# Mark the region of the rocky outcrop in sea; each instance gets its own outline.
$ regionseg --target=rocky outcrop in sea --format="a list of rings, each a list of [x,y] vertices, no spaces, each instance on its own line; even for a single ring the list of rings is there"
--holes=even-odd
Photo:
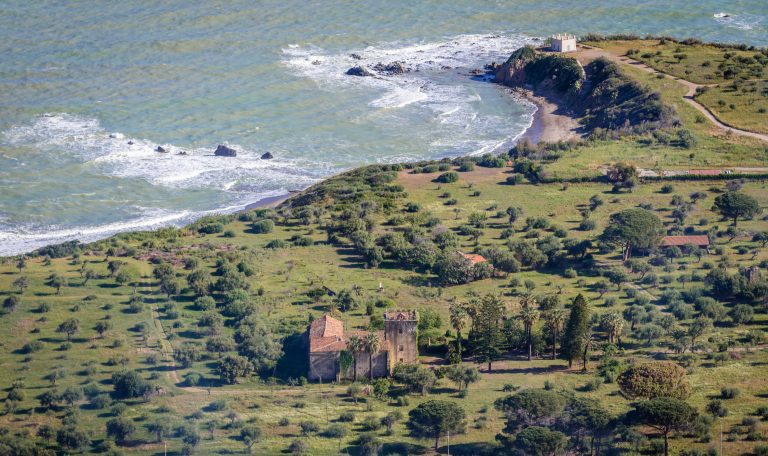
[[[232,157],[236,157],[237,155],[237,151],[229,147],[222,145],[218,145],[214,153],[215,156]]]
[[[352,76],[357,76],[364,77],[369,76],[373,76],[375,75],[368,70],[368,69],[363,66],[356,66],[347,70],[346,74]]]

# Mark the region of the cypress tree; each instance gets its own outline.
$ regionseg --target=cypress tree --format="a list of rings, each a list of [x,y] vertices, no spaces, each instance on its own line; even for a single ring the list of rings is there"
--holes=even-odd
[[[573,360],[578,358],[583,355],[585,340],[589,330],[589,309],[586,301],[581,293],[574,300],[570,312],[561,343],[561,353],[568,361],[570,369],[572,366]]]

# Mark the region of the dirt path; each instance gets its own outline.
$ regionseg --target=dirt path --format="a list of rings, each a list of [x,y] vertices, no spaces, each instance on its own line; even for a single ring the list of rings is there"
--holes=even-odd
[[[615,62],[629,65],[651,74],[662,74],[666,77],[676,81],[687,88],[687,93],[683,98],[685,102],[692,106],[705,116],[711,122],[722,130],[736,135],[750,137],[762,140],[768,142],[768,135],[753,132],[736,128],[728,125],[717,119],[711,111],[705,106],[698,102],[693,98],[698,88],[702,87],[713,86],[713,85],[698,84],[660,72],[653,68],[643,63],[625,56],[618,56],[602,49],[589,46],[581,46],[584,48],[579,53],[578,57],[583,57],[585,61],[590,61],[599,57],[603,57]]]
[[[158,342],[168,370],[168,377],[174,385],[178,385],[181,381],[177,373],[175,362],[173,358],[173,350],[172,346],[168,340],[167,335],[160,319],[156,303],[151,305],[151,309],[153,321],[158,335]]]

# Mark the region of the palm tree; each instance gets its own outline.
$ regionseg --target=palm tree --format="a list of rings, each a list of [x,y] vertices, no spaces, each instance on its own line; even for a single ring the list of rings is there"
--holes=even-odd
[[[521,299],[521,306],[520,317],[524,324],[528,347],[528,360],[532,360],[532,327],[539,318],[540,314],[538,310],[534,308],[536,301],[531,295],[524,295]]]
[[[450,322],[452,326],[456,331],[457,335],[456,342],[458,355],[461,356],[462,350],[462,331],[466,326],[466,322],[467,310],[461,303],[452,303],[449,309],[450,315]]]
[[[600,319],[600,325],[607,331],[609,338],[609,342],[613,344],[615,339],[619,345],[620,343],[620,338],[625,322],[624,318],[617,312],[612,312],[607,314],[602,315]]]
[[[552,357],[553,361],[557,357],[556,346],[559,335],[562,330],[566,316],[565,310],[559,308],[555,308],[545,313],[544,318],[545,323],[552,335]]]
[[[369,371],[370,379],[372,382],[373,378],[372,360],[374,355],[378,352],[381,347],[381,341],[377,333],[371,332],[365,336],[364,341],[364,347],[366,352],[367,350],[369,357]]]
[[[348,339],[347,344],[347,349],[353,357],[353,381],[357,382],[357,359],[358,355],[364,351],[364,342],[359,336],[353,335]]]

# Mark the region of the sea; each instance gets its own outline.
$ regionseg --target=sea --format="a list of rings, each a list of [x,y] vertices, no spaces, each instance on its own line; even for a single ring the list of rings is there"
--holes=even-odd
[[[515,48],[559,32],[660,34],[768,46],[768,4],[767,0],[611,1],[490,0],[414,1],[263,0],[259,1],[115,0],[86,1],[4,0],[0,5],[0,255],[18,255],[46,245],[71,240],[92,241],[123,231],[182,225],[207,214],[230,213],[262,199],[303,189],[329,176],[359,165],[497,152],[507,147],[531,125],[535,106],[510,96],[502,88],[469,74],[487,63],[504,61]],[[411,71],[401,75],[358,77],[344,74],[351,67],[400,62]],[[219,143],[238,150],[237,157],[217,157],[212,154]],[[261,160],[264,152],[272,152],[274,159]]]

